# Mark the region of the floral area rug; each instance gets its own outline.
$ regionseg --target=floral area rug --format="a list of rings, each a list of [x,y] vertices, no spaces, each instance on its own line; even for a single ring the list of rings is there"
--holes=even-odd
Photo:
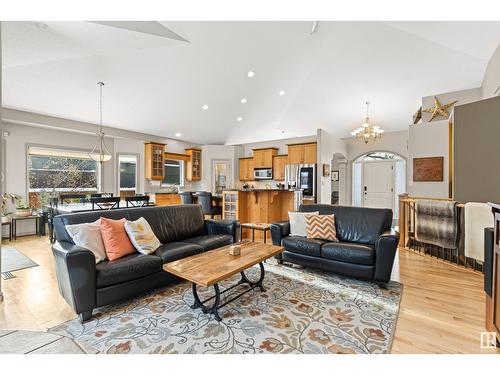
[[[190,283],[183,282],[166,287],[120,304],[111,305],[95,310],[92,320],[82,324],[76,319],[52,328],[50,332],[68,336],[72,338],[83,347],[91,348],[101,353],[271,353],[389,353],[392,345],[403,285],[396,282],[389,283],[388,289],[383,289],[372,283],[294,267],[272,264],[268,260],[264,282],[266,291],[262,292],[257,288],[225,306],[219,311],[222,321],[218,323],[212,315],[202,313],[200,309],[190,309],[193,299]],[[246,271],[249,278],[257,280],[259,273],[258,266]],[[222,288],[236,282],[240,279],[239,275],[221,284]],[[223,295],[229,298],[241,288],[247,287],[242,285]],[[208,289],[199,295],[210,295],[213,289]]]

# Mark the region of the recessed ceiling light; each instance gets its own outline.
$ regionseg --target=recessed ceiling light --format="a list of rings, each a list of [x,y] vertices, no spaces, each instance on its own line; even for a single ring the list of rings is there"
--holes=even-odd
[[[247,76],[251,78],[254,77],[255,73],[253,71],[249,71],[247,75],[249,75]]]
[[[241,101],[242,105],[243,104],[247,103],[247,99],[246,98],[242,98]]]
[[[239,122],[240,122],[244,119],[242,117],[238,117],[237,120]]]
[[[281,96],[285,95],[285,91],[283,90],[282,89],[279,93],[280,97]]]
[[[207,110],[208,108],[208,104],[207,106],[206,104],[202,106],[203,111],[204,110]]]
[[[175,134],[176,137],[180,137],[183,135],[179,132],[178,132],[176,133]]]

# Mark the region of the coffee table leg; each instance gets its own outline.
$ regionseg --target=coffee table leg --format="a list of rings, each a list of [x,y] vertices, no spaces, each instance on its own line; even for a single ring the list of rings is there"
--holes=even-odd
[[[244,271],[241,272],[242,282],[248,283],[251,287],[257,286],[260,288],[261,292],[265,292],[266,291],[263,285],[263,282],[265,274],[265,270],[262,262],[259,263],[260,271],[260,277],[258,281],[257,282],[253,282],[248,279],[244,273]]]
[[[213,285],[215,292],[215,301],[212,307],[206,307],[199,297],[197,291],[197,285],[193,282],[192,287],[193,296],[195,301],[191,308],[194,309],[198,307],[201,309],[204,314],[209,313],[214,315],[215,320],[222,321],[218,313],[218,309],[220,304],[220,291],[219,287],[217,283]],[[208,299],[208,300],[213,299],[213,297]]]

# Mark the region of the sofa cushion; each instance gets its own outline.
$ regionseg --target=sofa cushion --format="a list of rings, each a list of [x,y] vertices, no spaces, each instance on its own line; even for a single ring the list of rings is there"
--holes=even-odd
[[[335,220],[335,215],[318,215],[315,214],[311,215],[305,215],[307,238],[321,239],[338,242],[336,235]]]
[[[102,217],[100,225],[101,234],[105,249],[107,258],[111,261],[127,256],[136,252],[136,250],[130,241],[124,226],[126,221],[125,217],[119,220],[110,219]]]
[[[225,234],[214,235],[210,235],[206,234],[208,235],[203,235],[183,240],[182,242],[193,243],[202,246],[205,251],[214,249],[228,245],[233,243],[233,236]]]
[[[320,247],[324,244],[328,242],[324,240],[306,238],[299,236],[289,236],[282,239],[282,246],[288,251],[295,253],[311,256],[320,257]]]
[[[386,230],[390,229],[392,221],[392,210],[388,209],[359,207],[342,206],[323,204],[315,204],[313,205],[303,205],[299,208],[301,212],[310,212],[319,211],[320,215],[327,215],[334,214],[335,216],[337,238],[341,241],[352,242],[374,245],[379,236]]]
[[[314,212],[295,212],[289,211],[288,213],[290,225],[290,235],[296,236],[300,236],[307,237],[306,227],[306,223],[305,216],[315,214],[318,215],[319,213],[318,211]]]
[[[152,255],[146,255],[137,253],[112,261],[106,260],[101,262],[96,265],[96,285],[98,289],[107,286],[114,285],[137,279],[162,271],[162,261],[160,257]]]
[[[173,242],[164,245],[157,249],[154,254],[160,257],[163,263],[173,262],[173,261],[201,253],[205,250],[203,247],[199,245],[191,243],[179,242]]]
[[[142,217],[134,221],[127,220],[125,223],[125,230],[131,242],[138,252],[145,254],[151,254],[156,250],[162,245],[152,230],[147,220]]]
[[[324,244],[321,248],[321,256],[323,258],[350,263],[367,265],[371,265],[375,264],[375,251],[373,246],[356,243],[340,242],[332,242]]]
[[[85,223],[69,225],[64,225],[67,232],[71,237],[75,245],[85,248],[91,251],[94,255],[97,263],[107,259],[104,245],[101,234],[100,225],[100,219],[99,219],[92,223]]]

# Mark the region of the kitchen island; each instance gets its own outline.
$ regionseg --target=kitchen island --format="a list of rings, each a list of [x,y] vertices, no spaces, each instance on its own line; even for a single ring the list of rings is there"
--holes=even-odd
[[[243,223],[271,223],[277,221],[288,220],[288,212],[296,210],[301,200],[302,194],[302,190],[274,189],[243,189],[239,190],[223,190],[223,219],[236,219]],[[248,229],[243,229],[243,239],[251,238],[251,231]],[[255,232],[255,239],[259,241],[263,239],[262,232]],[[268,240],[271,236],[268,232]]]
[[[160,192],[155,192],[145,193],[150,196],[150,201],[155,202],[156,206],[161,206],[174,205],[181,204],[181,199],[178,193],[176,192],[166,192],[168,191],[163,192],[159,191]]]

